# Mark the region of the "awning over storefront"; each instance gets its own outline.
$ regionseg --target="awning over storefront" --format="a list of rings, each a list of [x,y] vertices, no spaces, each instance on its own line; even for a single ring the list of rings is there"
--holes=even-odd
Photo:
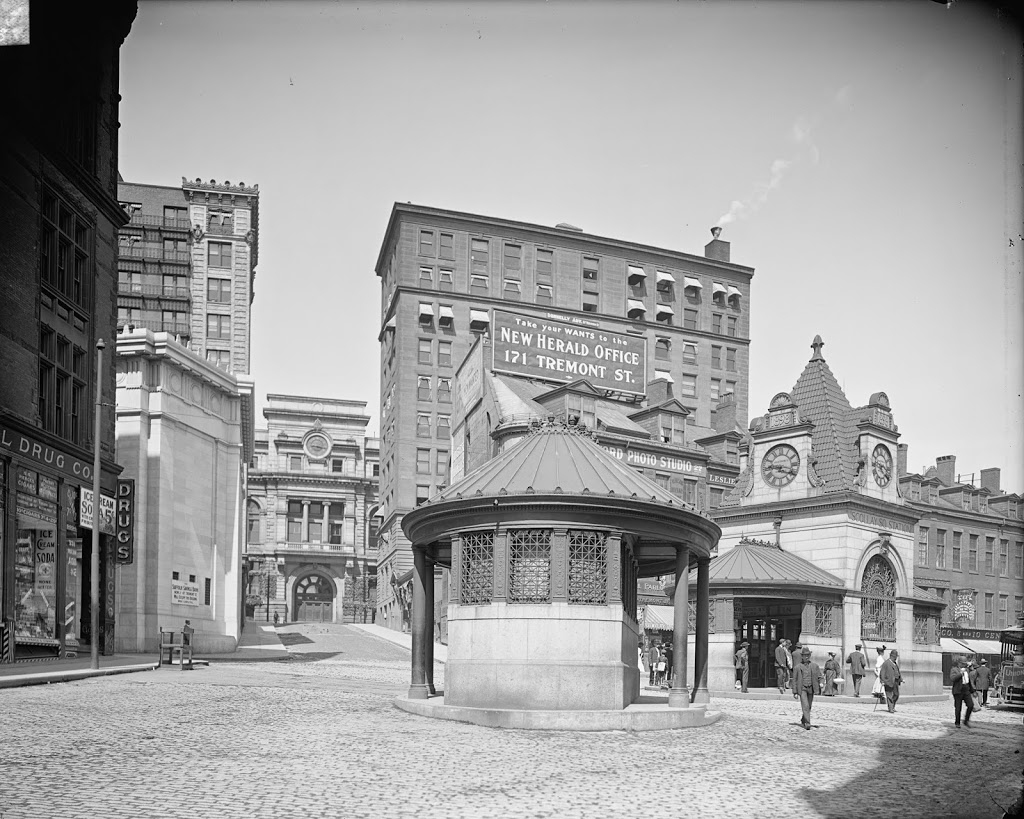
[[[673,631],[674,626],[674,607],[670,606],[648,605],[643,608],[642,624],[644,629]]]
[[[991,655],[999,655],[1001,651],[1001,645],[998,641],[941,637],[940,642],[943,653],[960,654]]]

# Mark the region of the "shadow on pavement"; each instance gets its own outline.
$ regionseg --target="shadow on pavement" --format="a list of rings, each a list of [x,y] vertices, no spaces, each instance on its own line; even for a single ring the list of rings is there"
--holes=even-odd
[[[284,632],[278,631],[277,634],[279,640],[285,645],[311,644],[315,641],[300,633],[294,632]]]
[[[930,819],[1009,819],[1020,816],[1021,779],[1021,754],[1010,749],[1019,746],[1019,734],[1016,743],[1006,744],[1007,734],[978,726],[967,729],[949,727],[942,736],[932,740],[916,738],[890,738],[879,744],[874,768],[829,790],[803,789],[800,794],[819,816],[837,819],[854,816],[863,819],[896,815],[887,800],[887,795],[898,795],[898,801],[904,803],[906,794],[915,794],[917,811],[903,809],[898,813],[904,819],[923,817]],[[982,769],[967,761],[990,756],[993,743],[1008,750],[994,758],[999,761]],[[917,780],[917,772],[927,768],[933,773],[922,780]],[[1007,788],[1007,777],[1015,777],[1013,786]]]

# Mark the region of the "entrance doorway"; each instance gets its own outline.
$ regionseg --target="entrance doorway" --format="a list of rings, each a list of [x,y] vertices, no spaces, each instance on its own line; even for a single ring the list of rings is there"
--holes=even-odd
[[[735,600],[735,614],[737,625],[735,632],[736,645],[745,640],[750,643],[749,652],[749,687],[769,688],[777,687],[774,652],[779,639],[786,638],[793,642],[798,640],[801,629],[802,602],[775,600],[756,599],[748,601]]]
[[[296,586],[294,610],[296,614],[296,620],[300,622],[333,622],[334,591],[333,586],[327,578],[317,574],[312,574],[301,579]]]

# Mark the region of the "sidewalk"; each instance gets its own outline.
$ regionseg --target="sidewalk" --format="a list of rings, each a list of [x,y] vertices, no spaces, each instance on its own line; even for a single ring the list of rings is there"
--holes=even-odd
[[[353,627],[361,630],[369,634],[405,648],[411,652],[412,640],[412,633],[400,632],[375,624],[348,624]],[[441,643],[434,642],[434,660],[443,664],[447,662],[447,646]]]
[[[201,660],[206,663],[245,662],[286,661],[291,655],[281,641],[275,626],[257,623],[247,619],[236,650],[230,653],[215,654],[205,653],[196,655],[196,660]]]
[[[153,670],[157,667],[158,661],[157,655],[125,654],[106,656],[99,656],[98,669],[91,669],[91,659],[88,655],[74,659],[62,659],[34,661],[10,664],[0,664],[0,689],[32,685],[71,681],[93,677]]]

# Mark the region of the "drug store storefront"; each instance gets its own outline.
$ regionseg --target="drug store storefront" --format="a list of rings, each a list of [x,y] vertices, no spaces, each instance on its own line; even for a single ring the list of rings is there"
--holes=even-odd
[[[0,663],[73,657],[90,646],[90,595],[92,543],[92,464],[80,454],[57,446],[36,430],[23,429],[16,422],[0,418],[0,639]],[[114,501],[112,492],[101,500],[100,652],[113,652],[114,577]]]

